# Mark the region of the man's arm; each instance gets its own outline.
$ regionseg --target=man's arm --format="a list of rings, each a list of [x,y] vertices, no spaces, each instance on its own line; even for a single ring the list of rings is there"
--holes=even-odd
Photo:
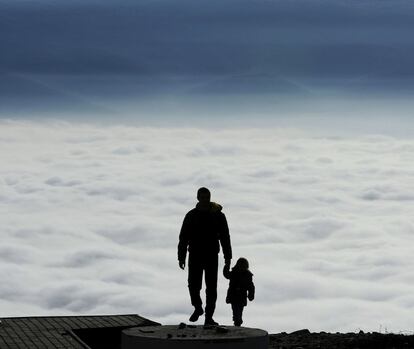
[[[227,264],[229,265],[232,258],[232,251],[230,237],[229,230],[227,222],[225,215],[221,212],[220,219],[221,219],[220,226],[220,230],[219,239],[223,252],[226,266]]]
[[[183,269],[185,268],[185,262],[186,258],[190,232],[190,220],[187,213],[183,221],[179,236],[178,251],[178,259],[180,268]]]
[[[226,279],[230,279],[230,264],[226,264],[223,269],[223,275]]]

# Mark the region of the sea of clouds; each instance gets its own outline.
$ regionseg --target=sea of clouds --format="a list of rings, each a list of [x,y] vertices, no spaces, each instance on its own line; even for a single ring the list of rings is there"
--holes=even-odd
[[[135,313],[165,324],[187,321],[192,309],[189,300],[185,271],[179,270],[176,254],[178,235],[184,214],[195,205],[197,187],[206,186],[212,190],[212,200],[222,204],[229,223],[235,260],[242,255],[250,261],[257,292],[255,301],[249,304],[244,313],[245,325],[277,332],[308,328],[312,331],[344,331],[373,330],[404,332],[413,330],[414,292],[414,255],[412,251],[414,228],[414,140],[378,135],[328,137],[297,130],[274,128],[225,130],[80,124],[61,122],[0,121],[0,212],[2,219],[0,231],[0,317],[10,316]],[[219,274],[219,294],[215,319],[224,324],[231,324],[231,308],[224,302],[227,281]]]

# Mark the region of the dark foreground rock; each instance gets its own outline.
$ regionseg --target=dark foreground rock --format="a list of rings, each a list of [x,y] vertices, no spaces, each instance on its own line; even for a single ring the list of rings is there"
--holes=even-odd
[[[375,332],[371,333],[342,333],[328,333],[324,332],[316,333],[311,333],[307,330],[301,330],[290,333],[282,333],[269,335],[269,348],[276,349],[398,349],[402,348],[407,349],[414,349],[414,335],[390,334],[383,334]]]

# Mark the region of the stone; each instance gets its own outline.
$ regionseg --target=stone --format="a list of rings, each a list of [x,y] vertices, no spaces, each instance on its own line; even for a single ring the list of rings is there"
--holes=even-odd
[[[219,326],[215,326],[207,329],[202,326],[196,326],[193,328],[187,327],[179,329],[177,325],[171,325],[169,326],[153,326],[142,328],[129,328],[122,331],[121,349],[191,349],[195,348],[200,349],[248,349],[252,348],[259,349],[267,349],[269,339],[268,334],[265,330],[251,328],[230,326],[229,327]]]
[[[302,330],[298,330],[290,333],[290,335],[309,335],[310,333],[311,332],[307,329],[300,329]]]

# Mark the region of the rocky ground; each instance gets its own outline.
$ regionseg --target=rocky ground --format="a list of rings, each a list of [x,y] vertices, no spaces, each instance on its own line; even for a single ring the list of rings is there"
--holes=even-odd
[[[376,332],[368,333],[361,332],[357,333],[328,333],[324,332],[316,333],[312,333],[306,329],[288,333],[270,334],[269,348],[274,349],[387,349],[414,348],[414,335],[392,334],[384,334]]]

